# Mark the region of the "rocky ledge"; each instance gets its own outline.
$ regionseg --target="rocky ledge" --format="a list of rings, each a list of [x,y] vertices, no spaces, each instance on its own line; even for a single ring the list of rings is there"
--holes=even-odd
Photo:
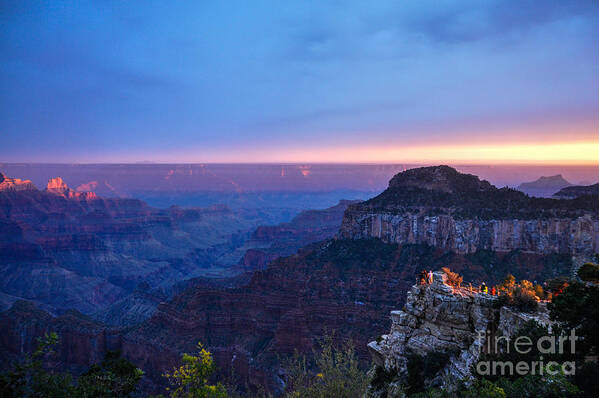
[[[527,321],[534,320],[545,325],[549,324],[549,317],[545,306],[540,304],[538,312],[529,314],[514,311],[507,307],[496,306],[496,297],[472,292],[468,289],[452,287],[446,284],[446,275],[442,272],[434,272],[432,284],[426,285],[415,285],[408,291],[406,303],[403,310],[391,312],[391,329],[390,334],[380,336],[377,340],[369,343],[368,347],[375,363],[374,374],[381,372],[387,375],[385,383],[371,384],[367,397],[395,396],[401,384],[405,382],[407,375],[408,360],[411,355],[425,356],[429,353],[433,354],[442,353],[448,355],[449,361],[427,382],[432,386],[443,386],[470,378],[472,365],[476,363],[487,345],[485,339],[479,336],[513,336]]]

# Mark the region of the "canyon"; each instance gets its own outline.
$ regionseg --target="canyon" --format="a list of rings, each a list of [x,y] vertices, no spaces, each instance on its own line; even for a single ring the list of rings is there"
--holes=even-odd
[[[343,211],[349,202],[340,204],[331,211],[303,214],[280,227],[288,231],[284,245],[277,245],[275,236],[255,238],[256,228],[269,223],[273,229],[281,220],[280,216],[254,209],[233,209],[220,205],[203,208],[184,208],[173,206],[166,209],[153,208],[141,200],[126,198],[103,198],[94,193],[73,190],[59,177],[50,179],[45,190],[38,190],[29,180],[23,181],[0,175],[0,268],[4,275],[0,287],[2,308],[7,309],[16,299],[24,299],[39,303],[53,313],[73,309],[108,320],[104,312],[116,312],[113,304],[122,309],[127,298],[142,283],[150,297],[165,299],[173,294],[175,285],[179,282],[199,277],[210,278],[230,277],[264,266],[279,255],[289,253],[288,249],[333,236],[341,222]],[[245,253],[256,247],[268,251],[258,265],[249,260]],[[152,312],[150,308],[138,308],[147,315]],[[145,303],[155,307],[158,299]],[[133,299],[139,303],[139,297]]]
[[[103,350],[117,349],[146,372],[145,390],[156,392],[164,381],[160,375],[175,364],[182,352],[191,352],[199,340],[212,352],[223,376],[235,374],[239,386],[264,387],[275,394],[283,390],[285,370],[279,361],[297,351],[309,354],[325,334],[333,332],[338,340],[353,339],[363,362],[369,361],[368,342],[390,329],[389,312],[402,307],[418,273],[424,269],[438,269],[446,265],[463,275],[467,281],[495,283],[511,272],[519,279],[542,280],[571,273],[576,257],[596,248],[598,203],[585,197],[572,200],[534,199],[514,190],[494,188],[490,183],[444,166],[411,170],[395,175],[385,192],[365,202],[345,202],[324,211],[304,212],[288,222],[275,226],[257,226],[234,248],[239,258],[236,278],[202,274],[173,288],[169,297],[151,287],[161,283],[131,286],[127,298],[117,291],[108,296],[115,305],[99,318],[113,327],[72,311],[55,315],[37,304],[43,297],[27,297],[29,302],[17,301],[0,315],[0,323],[7,334],[0,342],[0,352],[11,358],[26,350],[40,333],[58,328],[62,339],[56,353],[56,365],[66,367],[80,366],[73,354],[92,348],[100,355]],[[188,248],[194,243],[185,235],[200,219],[218,223],[228,209],[154,209],[135,199],[95,200],[68,198],[35,190],[24,198],[41,197],[24,205],[3,202],[4,236],[13,240],[14,257],[21,263],[42,263],[48,248],[41,244],[44,229],[23,229],[24,220],[35,220],[52,234],[57,231],[47,226],[51,217],[46,210],[39,219],[25,211],[56,201],[64,209],[73,207],[78,225],[93,227],[83,222],[90,213],[81,209],[110,209],[110,224],[94,221],[93,225],[115,225],[121,236],[131,236],[131,224],[138,225],[136,241],[160,240],[153,235],[157,221],[176,227],[176,240],[163,229],[159,239]],[[88,243],[80,237],[68,240],[68,245]],[[511,225],[513,230],[495,231],[496,225]],[[73,230],[75,226],[62,222],[59,230]],[[188,262],[174,262],[184,274]],[[127,203],[131,209],[124,214],[118,210]],[[29,276],[12,272],[16,281]],[[120,321],[118,313],[127,314],[128,322]],[[56,264],[45,259],[48,268]],[[99,289],[104,296],[110,290]],[[21,222],[12,221],[17,214]],[[15,265],[19,271],[27,266]],[[134,243],[120,244],[130,248]]]

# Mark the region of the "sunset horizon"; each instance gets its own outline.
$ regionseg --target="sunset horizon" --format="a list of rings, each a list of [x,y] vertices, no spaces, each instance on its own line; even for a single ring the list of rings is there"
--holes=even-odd
[[[116,0],[0,0],[0,397],[159,398],[598,398],[599,390],[599,0]]]
[[[53,4],[8,3],[0,12],[3,21],[0,108],[0,161],[53,162],[323,162],[517,164],[599,165],[599,55],[599,4],[590,1],[548,2],[541,7],[527,1],[516,7],[503,1],[442,3],[410,2],[399,4],[384,1],[370,7],[354,1],[341,8],[325,2],[282,5],[259,2],[253,5],[212,3],[139,6],[132,2],[98,8],[89,2]]]

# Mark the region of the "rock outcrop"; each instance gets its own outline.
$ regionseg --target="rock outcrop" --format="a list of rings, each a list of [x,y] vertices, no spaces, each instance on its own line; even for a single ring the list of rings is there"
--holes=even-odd
[[[16,178],[10,178],[0,172],[0,191],[16,191],[31,190],[35,190],[36,188],[30,180],[23,180]]]
[[[77,191],[70,189],[60,176],[55,178],[52,178],[48,181],[46,189],[47,192],[62,196],[66,198],[72,199],[83,200],[91,200],[98,199],[97,195],[93,192],[89,191]]]
[[[499,189],[473,175],[462,174],[447,166],[414,169],[398,174],[391,180],[388,189],[375,198],[349,207],[345,214],[339,236],[348,239],[378,238],[386,242],[405,244],[423,243],[445,250],[460,253],[472,253],[482,250],[489,250],[503,252],[515,250],[544,254],[553,253],[565,253],[575,256],[585,256],[599,250],[599,201],[586,197],[569,200],[562,200],[528,197],[524,193],[507,188]]]
[[[369,396],[378,397],[383,392],[393,391],[407,379],[409,357],[415,355],[423,357],[430,353],[434,355],[445,354],[450,358],[447,362],[427,383],[431,386],[451,387],[450,383],[457,383],[462,380],[468,380],[471,376],[471,369],[483,352],[487,352],[488,340],[491,336],[513,336],[526,322],[533,320],[545,325],[550,324],[546,308],[540,304],[538,312],[530,314],[522,313],[495,304],[496,297],[472,292],[463,288],[453,288],[446,284],[446,275],[442,272],[434,272],[432,284],[416,285],[409,290],[403,310],[391,311],[391,329],[389,334],[383,335],[375,341],[370,342],[368,346],[376,366],[390,376],[387,383],[371,385],[369,389]]]
[[[574,185],[564,179],[562,175],[558,174],[559,175],[547,176],[543,176],[534,181],[522,183],[518,187],[519,190],[531,196],[542,197],[550,197],[560,190],[567,187]]]

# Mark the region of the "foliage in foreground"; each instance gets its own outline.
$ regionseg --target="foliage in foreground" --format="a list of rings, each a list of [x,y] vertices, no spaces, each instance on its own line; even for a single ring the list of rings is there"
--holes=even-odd
[[[208,384],[209,379],[216,369],[210,352],[204,349],[201,343],[197,344],[198,351],[196,355],[187,354],[183,354],[182,359],[182,365],[171,372],[164,375],[172,386],[168,390],[171,398],[224,398],[228,397],[227,391],[223,385],[219,383],[215,385]]]
[[[576,344],[576,374],[573,382],[584,391],[585,396],[592,397],[599,396],[599,364],[596,359],[599,352],[599,287],[580,283],[574,283],[569,286],[548,305],[552,320],[556,321],[565,330],[575,330],[580,339]]]
[[[288,379],[288,386],[285,397],[292,398],[348,398],[361,397],[366,389],[367,383],[366,373],[359,367],[358,358],[354,345],[351,341],[340,347],[335,345],[333,341],[333,336],[327,334],[321,344],[321,350],[314,353],[314,363],[309,363],[305,357],[296,353],[293,359],[287,363]]]
[[[54,352],[53,347],[58,343],[58,337],[56,333],[50,333],[38,339],[38,346],[33,353],[28,353],[8,371],[0,375],[0,397],[47,397],[51,398],[72,397],[96,397],[100,398],[117,397],[128,397],[135,389],[143,375],[142,371],[123,358],[116,352],[109,352],[101,363],[93,365],[75,382],[71,374],[64,372],[50,372],[44,368],[43,362],[46,357]]]
[[[513,275],[509,274],[502,283],[496,287],[499,295],[498,301],[498,305],[510,307],[523,312],[533,312],[537,310],[538,306],[538,299],[544,299],[545,295],[543,289],[540,285],[535,285],[527,280],[523,280],[518,283]]]
[[[460,287],[463,281],[463,277],[457,273],[452,271],[451,271],[449,267],[442,267],[442,271],[446,274],[447,278],[447,284],[454,287]]]
[[[578,276],[584,281],[596,283],[599,283],[599,254],[595,254],[595,262],[588,262],[582,265],[582,266],[577,272]]]

